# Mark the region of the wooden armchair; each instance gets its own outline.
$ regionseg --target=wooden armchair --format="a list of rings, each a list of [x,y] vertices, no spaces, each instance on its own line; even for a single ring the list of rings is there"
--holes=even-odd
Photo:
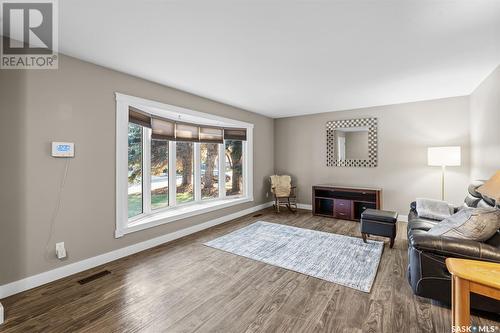
[[[287,207],[290,211],[294,213],[297,211],[296,190],[296,186],[292,186],[291,179],[290,175],[273,175],[270,177],[271,185],[271,191],[274,197],[274,202],[273,206],[278,214],[280,211],[280,206]]]

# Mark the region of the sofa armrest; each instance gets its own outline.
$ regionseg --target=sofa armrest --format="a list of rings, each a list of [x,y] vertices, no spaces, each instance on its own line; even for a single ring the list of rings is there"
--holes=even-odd
[[[487,261],[500,263],[500,249],[487,244],[471,240],[467,240],[436,236],[425,234],[410,234],[408,237],[409,245],[412,247],[421,251],[432,253],[446,257],[451,257]]]

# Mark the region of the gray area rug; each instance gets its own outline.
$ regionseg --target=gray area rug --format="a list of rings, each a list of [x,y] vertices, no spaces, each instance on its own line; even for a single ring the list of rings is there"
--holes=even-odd
[[[366,292],[370,291],[375,278],[384,246],[383,242],[370,240],[366,244],[359,238],[352,237],[260,221],[208,242],[204,245],[245,257],[301,273],[352,288]]]

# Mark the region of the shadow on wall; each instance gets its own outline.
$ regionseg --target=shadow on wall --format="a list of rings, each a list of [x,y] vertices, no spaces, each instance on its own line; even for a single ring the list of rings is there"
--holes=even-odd
[[[28,134],[26,130],[26,90],[27,83],[25,70],[0,70],[0,129],[1,153],[0,163],[1,167],[0,176],[0,207],[2,214],[0,221],[0,286],[25,274],[27,262],[26,258],[27,250],[26,211],[25,207],[27,187],[26,178],[26,138]]]
[[[266,201],[271,201],[272,199],[272,195],[270,192],[270,174],[269,176],[264,178],[263,181],[262,194],[266,199]]]

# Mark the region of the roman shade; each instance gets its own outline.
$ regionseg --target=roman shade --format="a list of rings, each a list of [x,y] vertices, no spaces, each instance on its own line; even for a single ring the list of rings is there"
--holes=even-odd
[[[146,127],[151,128],[151,116],[148,114],[138,109],[131,107],[129,107],[129,122],[142,126]]]
[[[222,143],[226,140],[237,140],[246,141],[248,136],[245,128],[226,128],[182,122],[177,122],[174,120],[155,116],[136,108],[129,106],[129,122],[152,129],[152,139],[161,140],[182,141],[186,141],[206,143]]]
[[[152,120],[152,138],[158,140],[175,140],[175,122],[161,118],[154,117]]]
[[[245,141],[247,140],[247,136],[246,129],[236,128],[224,128],[224,139],[227,140],[238,140]]]
[[[223,143],[224,141],[223,134],[223,130],[222,128],[212,127],[200,127],[199,134],[199,140],[200,142],[213,143]]]
[[[175,134],[175,139],[178,141],[199,141],[199,128],[197,125],[185,123],[176,123]]]

